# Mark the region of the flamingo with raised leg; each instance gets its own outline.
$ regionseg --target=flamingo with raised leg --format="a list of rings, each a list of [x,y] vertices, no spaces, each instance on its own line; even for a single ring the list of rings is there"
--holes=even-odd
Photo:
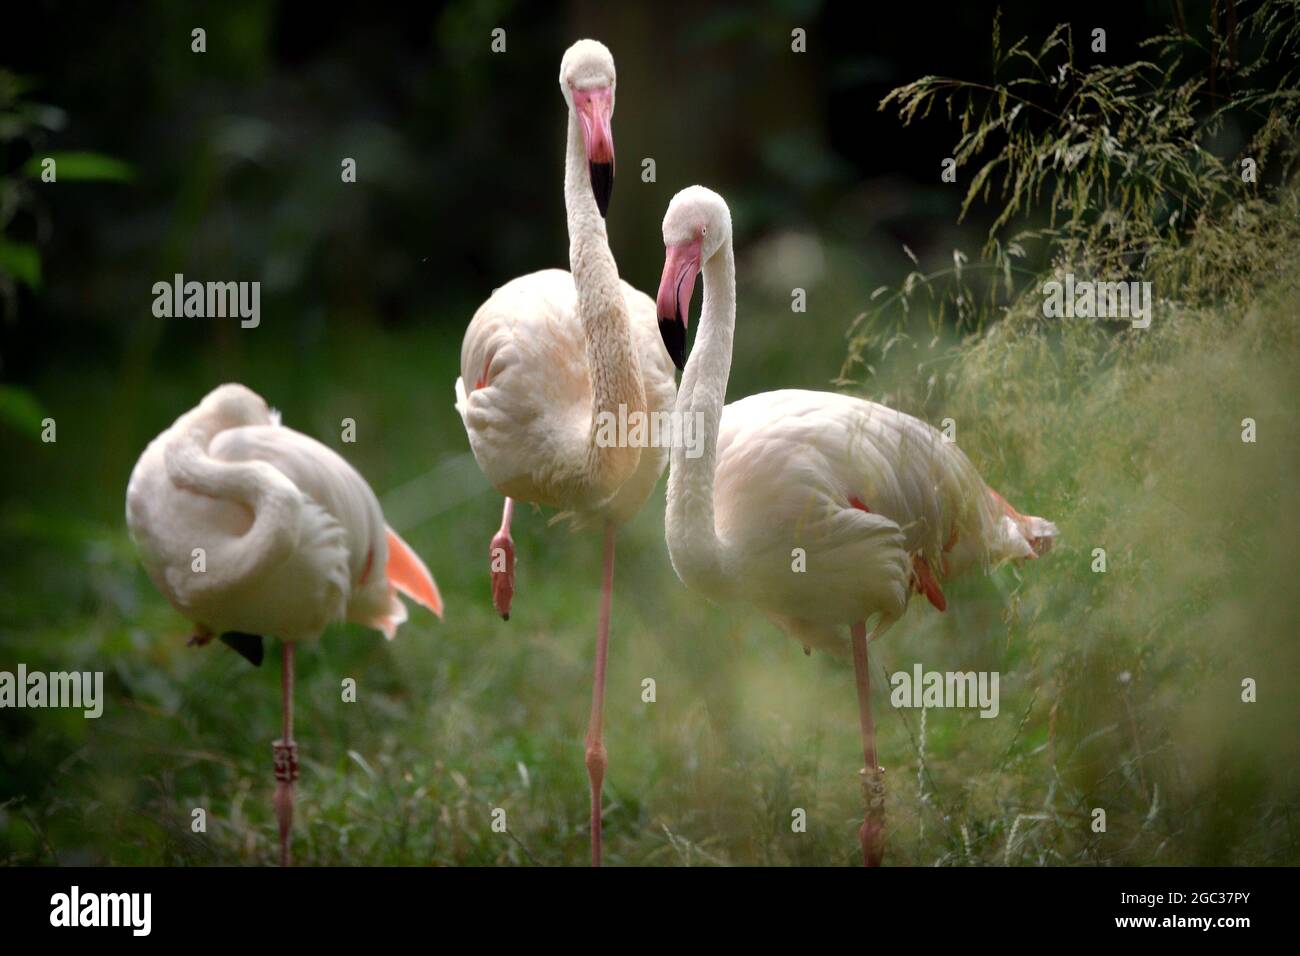
[[[614,152],[611,126],[616,80],[613,58],[603,43],[580,39],[563,56],[559,82],[569,112],[564,184],[571,274],[554,268],[517,278],[498,289],[476,312],[464,336],[456,397],[475,458],[492,485],[506,497],[502,523],[489,548],[494,606],[508,620],[514,591],[515,555],[510,529],[516,499],[559,509],[580,526],[592,524],[604,527],[604,555],[592,697],[585,752],[590,788],[591,863],[602,861],[601,792],[608,758],[603,740],[603,705],[611,610],[616,529],[633,517],[650,495],[667,462],[666,448],[606,441],[608,422],[647,420],[647,414],[671,412],[675,394],[674,368],[658,333],[653,300],[620,280],[604,224],[613,182]]]
[[[260,396],[242,385],[228,384],[218,387],[149,444],[132,471],[126,495],[126,521],[149,577],[171,604],[197,626],[190,643],[203,646],[216,636],[255,664],[261,664],[263,634],[279,637],[282,649],[282,737],[273,744],[281,864],[288,866],[298,763],[293,731],[293,669],[296,645],[319,637],[328,624],[346,619],[380,631],[390,640],[408,616],[399,592],[442,617],[443,605],[436,584],[419,557],[385,522],[377,499],[366,481],[337,453],[313,439],[279,424],[279,416]]]
[[[971,565],[1034,558],[1048,550],[1058,529],[1045,519],[1020,514],[988,487],[960,449],[927,423],[885,406],[840,394],[800,390],[767,391],[724,406],[735,326],[735,272],[729,209],[719,194],[695,185],[672,199],[662,225],[667,256],[656,303],[663,336],[679,369],[683,363],[689,308],[697,275],[704,278],[699,331],[681,382],[675,409],[682,418],[700,416],[703,454],[693,458],[677,447],[672,450],[667,496],[666,537],[674,569],[684,584],[717,602],[738,601],[754,605],[801,645],[853,658],[864,756],[863,785],[868,809],[859,836],[866,866],[880,865],[884,849],[884,776],[877,762],[868,668],[868,646],[902,616],[912,593],[922,593],[939,612],[947,608],[941,582]],[[792,557],[797,547],[806,556],[806,571],[795,572]]]

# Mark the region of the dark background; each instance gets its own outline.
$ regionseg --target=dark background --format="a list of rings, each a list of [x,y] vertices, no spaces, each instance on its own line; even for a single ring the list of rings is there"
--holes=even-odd
[[[614,127],[619,167],[610,223],[612,245],[628,280],[653,292],[662,259],[658,225],[671,194],[696,181],[720,190],[732,205],[740,251],[788,232],[815,235],[824,248],[847,250],[873,279],[906,269],[901,242],[922,255],[948,256],[961,189],[939,182],[940,165],[956,135],[943,117],[906,129],[875,105],[891,88],[929,72],[979,79],[989,74],[993,4],[880,4],[791,0],[756,3],[519,3],[492,1],[391,7],[268,2],[85,4],[32,3],[10,7],[0,44],[0,64],[35,83],[30,99],[65,110],[65,127],[33,144],[5,143],[2,168],[12,173],[40,149],[90,149],[127,161],[136,172],[132,182],[40,188],[8,232],[40,241],[46,294],[24,293],[19,311],[0,326],[0,377],[29,382],[50,361],[120,362],[124,348],[166,353],[211,346],[231,329],[151,318],[151,284],[179,272],[196,279],[261,279],[265,327],[259,337],[308,346],[337,322],[430,323],[461,330],[477,304],[506,279],[538,268],[566,265],[561,187],[565,112],[555,83],[560,54],[576,36],[600,37],[615,53],[620,77]],[[1080,52],[1093,25],[1108,28],[1108,57],[1123,63],[1169,17],[1169,3],[1135,2],[1064,7],[1040,3],[1005,4],[1002,36],[1043,38],[1064,17],[1072,20]],[[791,54],[790,29],[807,29],[809,53]],[[358,183],[340,183],[340,159],[358,160]],[[207,53],[190,52],[190,29],[207,29]],[[490,31],[507,29],[507,53],[489,52]],[[657,183],[640,182],[640,160],[656,159]]]

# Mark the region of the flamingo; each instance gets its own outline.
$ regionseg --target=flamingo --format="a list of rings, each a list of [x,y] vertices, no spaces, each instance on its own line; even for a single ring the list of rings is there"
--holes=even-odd
[[[912,593],[922,593],[939,612],[947,608],[941,581],[979,562],[987,568],[1008,559],[1034,559],[1048,550],[1058,530],[1049,520],[1017,512],[987,486],[959,448],[925,422],[879,404],[839,394],[802,390],[781,390],[754,395],[724,406],[735,324],[735,274],[729,209],[719,194],[695,185],[672,199],[662,224],[666,259],[657,298],[658,320],[677,367],[682,367],[689,310],[696,276],[703,275],[703,304],[695,347],[683,372],[675,412],[700,424],[703,454],[693,458],[674,446],[667,493],[666,538],[674,570],[685,585],[716,602],[738,601],[755,606],[802,646],[853,658],[865,765],[862,776],[868,810],[858,834],[866,866],[880,865],[884,849],[884,776],[877,763],[868,669],[868,646],[902,616]],[[807,573],[795,572],[794,549],[803,549]]]
[[[476,312],[464,336],[456,400],[475,458],[489,481],[505,498],[501,527],[490,543],[493,605],[508,621],[514,590],[514,547],[510,529],[515,500],[556,508],[577,527],[604,527],[603,567],[591,709],[584,748],[590,789],[591,863],[601,865],[601,792],[608,758],[603,739],[603,708],[617,528],[631,519],[650,495],[667,462],[666,448],[605,441],[603,423],[671,411],[675,395],[675,370],[657,331],[653,300],[620,280],[603,223],[613,183],[614,151],[611,128],[616,78],[613,56],[600,42],[580,39],[563,56],[559,81],[569,111],[564,186],[572,274],[552,268],[514,279],[497,290]]]
[[[282,649],[282,737],[273,744],[281,865],[288,866],[298,759],[293,733],[293,663],[297,643],[318,638],[328,623],[345,619],[379,630],[390,640],[408,616],[398,591],[442,617],[443,605],[436,584],[420,558],[385,522],[373,491],[356,470],[330,448],[279,423],[279,416],[260,396],[240,384],[220,385],[149,444],[133,469],[126,493],[126,522],[150,579],[171,604],[197,626],[190,645],[205,645],[216,636],[258,666],[262,659],[262,634],[279,636]]]

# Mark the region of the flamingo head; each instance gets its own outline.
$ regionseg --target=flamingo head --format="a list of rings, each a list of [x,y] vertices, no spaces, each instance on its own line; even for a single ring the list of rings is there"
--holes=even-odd
[[[567,50],[561,64],[560,84],[567,103],[578,118],[589,167],[590,180],[594,198],[603,218],[607,213],[612,192],[614,173],[614,149],[611,126],[615,94],[616,76],[613,58],[608,48],[598,41],[584,39],[577,42]]]
[[[274,423],[278,416],[261,396],[242,384],[228,383],[214,388],[201,402],[200,409],[223,429],[252,425],[264,425]]]
[[[679,192],[670,203],[662,225],[666,254],[665,263],[656,302],[659,329],[665,345],[676,366],[680,369],[684,367],[689,314],[694,285],[703,263],[711,258],[731,239],[731,223],[729,209],[720,195],[701,186],[692,186]]]

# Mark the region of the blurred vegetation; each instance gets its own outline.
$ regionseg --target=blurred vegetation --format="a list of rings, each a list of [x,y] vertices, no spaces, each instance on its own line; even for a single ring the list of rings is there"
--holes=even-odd
[[[1002,715],[890,709],[880,680],[878,746],[889,775],[890,864],[1299,863],[1294,562],[1297,252],[1295,17],[1290,3],[1112,4],[1057,32],[1051,5],[1008,7],[988,45],[993,5],[877,12],[882,26],[864,36],[857,5],[781,0],[742,5],[448,3],[376,18],[254,0],[181,6],[149,0],[131,17],[68,17],[22,38],[0,37],[0,193],[5,255],[0,256],[0,456],[0,668],[105,670],[108,705],[98,721],[67,711],[0,711],[0,861],[11,863],[271,863],[275,857],[270,741],[279,731],[276,664],[256,670],[222,647],[186,648],[189,629],[152,589],[124,532],[126,475],[146,442],[220,380],[240,379],[355,464],[381,495],[387,517],[428,561],[449,606],[445,624],[417,610],[394,642],[342,625],[297,657],[301,779],[295,855],[302,864],[582,864],[587,860],[585,730],[599,578],[599,544],[525,508],[516,518],[520,590],[508,625],[491,613],[485,553],[501,507],[475,466],[450,401],[462,331],[478,301],[512,275],[563,263],[562,109],[553,80],[561,51],[580,34],[604,38],[619,59],[618,178],[610,237],[624,277],[652,291],[663,262],[658,225],[671,194],[693,181],[718,188],[735,212],[741,301],[731,397],[782,386],[840,386],[936,421],[949,416],[983,475],[1021,509],[1056,520],[1063,542],[1045,561],[946,584],[948,613],[917,606],[875,651],[878,667],[1000,671]],[[620,536],[607,712],[606,855],[611,864],[856,864],[861,804],[852,674],[840,663],[804,653],[750,611],[710,607],[679,585],[666,558],[661,493]],[[1151,327],[1041,318],[1043,280],[1064,273],[1152,281],[1158,307]],[[173,274],[263,281],[263,326],[154,320],[150,287]],[[1085,54],[1094,19],[1109,26],[1109,55]],[[810,54],[792,58],[787,37],[795,25],[809,28]],[[511,52],[492,59],[487,33],[504,23]],[[43,157],[60,155],[58,188],[38,182]],[[1237,160],[1254,150],[1260,181],[1242,184]],[[938,180],[944,156],[960,156],[958,187]],[[339,184],[340,157],[358,158],[358,183]],[[1259,703],[1240,704],[1242,677],[1259,681]],[[808,290],[809,313],[791,316],[793,286]],[[638,182],[640,158],[657,159],[658,182]],[[192,808],[208,809],[208,833],[190,832]],[[190,53],[190,29],[202,25],[209,52]],[[359,703],[341,703],[343,678],[358,680]],[[792,808],[808,810],[808,833],[791,833]],[[1108,833],[1091,832],[1091,808],[1107,809]],[[506,809],[510,834],[490,831],[494,807]],[[356,444],[340,442],[341,418],[359,423]],[[58,421],[58,442],[39,442],[44,417]],[[1242,444],[1242,418],[1255,418],[1260,440]],[[1108,573],[1092,573],[1094,547],[1107,549]],[[658,701],[641,702],[643,678],[656,678]]]
[[[1300,667],[1293,565],[1298,557],[1294,475],[1300,444],[1290,418],[1300,398],[1300,184],[1295,181],[1300,150],[1300,12],[1294,4],[1266,3],[1246,13],[1239,32],[1194,37],[1176,29],[1149,41],[1161,57],[1119,66],[1077,67],[1068,23],[1059,26],[1033,54],[1024,39],[1001,52],[994,23],[994,63],[1027,63],[992,85],[927,76],[885,97],[906,122],[940,105],[960,119],[961,135],[953,155],[977,167],[963,208],[988,198],[1000,178],[999,209],[980,258],[954,251],[952,268],[909,274],[897,289],[882,287],[856,325],[841,382],[849,386],[865,369],[872,394],[930,420],[949,417],[993,484],[1024,510],[1050,515],[1062,529],[1063,543],[1010,600],[1007,669],[1028,689],[1015,742],[994,773],[943,791],[920,779],[917,797],[943,792],[946,806],[958,805],[962,839],[948,833],[948,860],[1228,864],[1300,862],[1293,816],[1300,805],[1300,703],[1285,689]],[[1069,273],[1083,279],[1150,281],[1156,308],[1150,329],[1086,318],[1044,318],[1043,282]],[[1217,93],[1191,59],[1199,49],[1219,65]],[[1079,825],[1097,806],[1108,812],[1105,836]],[[1213,153],[1228,128],[1239,132],[1235,153]],[[1247,677],[1261,688],[1258,704],[1241,702]],[[1247,157],[1259,164],[1258,180],[1242,174]],[[1097,548],[1105,549],[1106,573],[1096,573]],[[1019,227],[1042,207],[1047,221]]]
[[[40,253],[36,242],[11,240],[5,234],[19,214],[30,214],[44,227],[49,227],[40,210],[34,185],[37,181],[129,181],[133,174],[129,165],[92,151],[50,151],[43,148],[50,134],[59,132],[66,124],[66,114],[57,107],[31,101],[26,97],[31,87],[24,79],[0,68],[0,144],[7,157],[11,152],[22,151],[32,155],[20,169],[0,179],[0,300],[5,318],[13,319],[19,285],[36,292],[41,286]]]

